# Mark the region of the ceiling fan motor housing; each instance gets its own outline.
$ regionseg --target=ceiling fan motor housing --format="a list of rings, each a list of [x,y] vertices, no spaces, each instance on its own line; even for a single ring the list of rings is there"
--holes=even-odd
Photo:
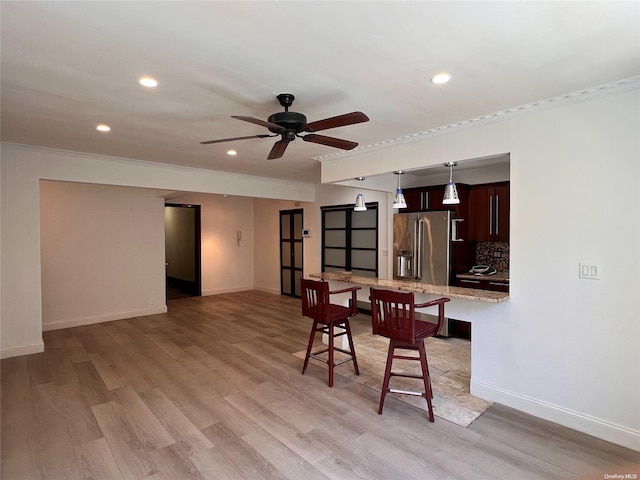
[[[307,119],[305,115],[295,112],[279,112],[272,115],[268,118],[268,122],[276,124],[289,131],[293,131],[295,133],[299,133],[304,125],[307,123]],[[282,133],[281,131],[269,128],[272,133]]]

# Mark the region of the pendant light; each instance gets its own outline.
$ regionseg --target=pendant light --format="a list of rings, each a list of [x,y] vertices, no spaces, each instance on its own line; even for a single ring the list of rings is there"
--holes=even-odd
[[[444,195],[442,203],[446,205],[455,204],[460,204],[460,201],[456,185],[452,180],[452,173],[453,167],[457,165],[456,162],[449,162],[444,164],[446,166],[450,168],[450,179],[445,188]]]
[[[365,177],[358,177],[355,179],[359,182],[360,186],[360,191],[357,195],[354,208],[354,211],[366,211],[367,209],[365,200],[364,196],[362,192],[362,181],[365,180]]]
[[[400,176],[406,172],[399,170],[393,173],[398,176],[398,185],[396,193],[392,207],[395,208],[407,208],[406,201],[401,188],[400,180]]]

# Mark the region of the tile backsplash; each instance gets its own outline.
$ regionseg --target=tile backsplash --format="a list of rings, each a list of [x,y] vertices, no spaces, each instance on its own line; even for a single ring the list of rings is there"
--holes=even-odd
[[[476,242],[475,264],[482,265],[490,265],[500,272],[509,272],[509,242]]]

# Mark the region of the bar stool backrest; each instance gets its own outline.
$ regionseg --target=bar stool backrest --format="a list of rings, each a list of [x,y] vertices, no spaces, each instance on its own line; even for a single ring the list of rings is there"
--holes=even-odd
[[[317,281],[303,278],[301,280],[302,310],[302,315],[323,323],[327,323],[329,314],[329,286],[328,282]]]
[[[415,327],[415,307],[414,294],[411,292],[398,292],[371,288],[370,293],[371,307],[372,329],[374,335],[379,335],[402,342],[413,344],[416,342]]]

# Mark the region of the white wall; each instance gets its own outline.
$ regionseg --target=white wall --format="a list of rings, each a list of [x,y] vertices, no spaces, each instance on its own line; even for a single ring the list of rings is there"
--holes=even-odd
[[[202,194],[185,194],[171,197],[170,203],[201,205],[201,269],[202,295],[207,295],[252,289],[254,285],[254,215],[252,198],[228,195]],[[242,238],[238,246],[237,231],[242,231]]]
[[[640,448],[640,274],[640,91],[636,90],[584,102],[537,111],[474,128],[465,129],[408,145],[322,162],[323,181],[337,181],[363,175],[510,152],[511,185],[510,302],[486,322],[486,328],[474,327],[472,389],[473,393],[639,450]],[[600,280],[578,279],[579,262],[599,266]]]
[[[154,190],[67,182],[42,181],[40,187],[40,236],[42,267],[42,330],[54,329],[163,312],[165,311],[163,198],[158,198]]]

